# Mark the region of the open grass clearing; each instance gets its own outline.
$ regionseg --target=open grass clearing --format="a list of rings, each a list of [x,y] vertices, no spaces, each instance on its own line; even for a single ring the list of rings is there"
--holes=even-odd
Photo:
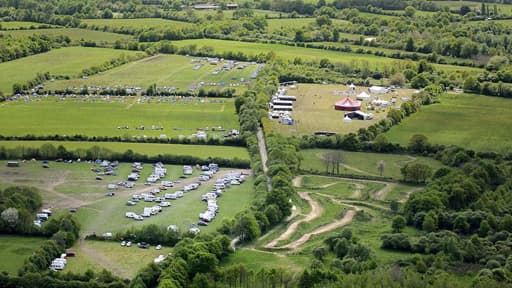
[[[295,31],[302,28],[305,28],[311,25],[316,25],[316,18],[283,18],[279,19],[267,19],[267,33],[274,33],[279,31],[283,31],[293,32],[293,34],[289,34],[293,36]],[[346,25],[350,23],[350,22],[343,20],[336,19],[332,19],[332,25]]]
[[[294,275],[298,277],[305,267],[306,267],[310,264],[312,257],[308,255],[283,255],[278,253],[256,250],[252,248],[242,248],[236,250],[236,253],[234,253],[225,258],[220,264],[224,267],[240,264],[244,264],[249,269],[257,272],[263,267],[267,268],[265,269],[279,268],[287,270]]]
[[[400,168],[409,163],[421,163],[429,165],[434,171],[444,166],[439,161],[426,157],[414,157],[407,155],[358,152],[342,151],[344,168],[339,173],[348,174],[380,176],[376,165],[382,160],[386,164],[382,174],[383,177],[391,177],[395,179],[400,179],[401,175]],[[326,169],[326,165],[323,159],[323,155],[328,152],[337,151],[341,150],[317,149],[308,149],[300,151],[301,154],[304,159],[302,160],[301,169],[306,170],[324,172]]]
[[[248,160],[249,156],[246,148],[242,147],[196,145],[174,144],[142,143],[99,142],[51,141],[0,141],[0,147],[11,148],[19,147],[30,148],[39,148],[44,144],[49,143],[56,147],[63,145],[67,150],[88,149],[94,146],[105,148],[115,152],[123,153],[129,149],[136,153],[144,154],[150,156],[167,154],[178,155],[188,155],[202,158],[217,157],[228,159],[233,159],[235,158]]]
[[[55,49],[48,52],[27,57],[11,61],[0,63],[0,90],[7,94],[12,93],[12,86],[16,83],[24,83],[34,78],[37,73],[42,73],[49,72],[53,75],[66,75],[72,77],[78,76],[82,70],[101,64],[114,58],[117,58],[122,55],[134,55],[142,52],[125,51],[106,48],[66,47],[68,48]]]
[[[28,102],[21,100],[4,103],[0,108],[0,121],[11,124],[5,125],[0,133],[4,135],[22,136],[27,134],[40,135],[74,135],[79,134],[91,136],[121,136],[127,138],[134,136],[143,137],[160,137],[163,133],[168,137],[176,137],[180,135],[187,137],[197,132],[197,129],[203,129],[221,126],[228,131],[239,128],[238,118],[236,114],[233,99],[215,99],[170,97],[156,98],[123,97],[81,98],[83,97],[61,99],[57,97],[40,97]],[[226,131],[207,131],[209,137],[220,137]],[[142,125],[146,128],[143,130],[134,129]],[[129,129],[117,129],[126,125]],[[164,130],[156,130],[157,126]]]
[[[113,87],[117,85],[124,87],[141,87],[146,88],[155,83],[159,87],[174,87],[181,91],[193,88],[202,87],[206,90],[214,90],[226,88],[231,88],[245,91],[247,83],[251,82],[251,75],[256,71],[257,65],[247,63],[247,67],[243,69],[239,69],[235,68],[228,71],[221,69],[226,62],[221,62],[217,64],[211,64],[207,61],[201,61],[202,66],[198,69],[194,69],[198,63],[199,58],[189,57],[177,55],[165,55],[162,54],[130,63],[121,66],[99,74],[91,76],[86,79],[76,79],[64,80],[47,83],[47,89],[53,90],[58,89],[70,89],[77,88],[79,93],[82,86],[109,87]],[[215,73],[216,69],[220,72]]]
[[[109,45],[119,40],[120,41],[128,40],[132,38],[132,36],[113,33],[100,31],[95,31],[86,29],[72,28],[54,28],[52,29],[45,29],[23,30],[8,31],[1,33],[5,35],[9,35],[13,37],[23,37],[35,35],[66,36],[70,38],[72,42],[77,43],[83,40],[88,41],[93,41],[100,45],[104,45],[105,44]]]
[[[405,97],[410,98],[414,91],[410,89],[398,89],[396,94],[392,93],[373,95],[378,97],[383,100],[390,101],[394,96],[396,103],[384,108],[375,106],[374,110],[368,111],[369,101],[361,101],[361,111],[367,113],[373,114],[373,120],[354,120],[348,123],[343,121],[344,115],[350,111],[344,111],[334,110],[335,102],[345,99],[349,94],[351,99],[355,100],[355,96],[364,91],[368,93],[368,88],[364,87],[358,87],[355,93],[350,94],[348,86],[338,85],[306,84],[298,84],[295,89],[289,89],[286,94],[296,96],[297,98],[293,105],[293,110],[291,114],[294,121],[294,125],[283,125],[279,123],[279,119],[267,120],[264,121],[264,127],[267,133],[272,132],[289,136],[299,136],[307,134],[311,134],[317,131],[327,131],[345,134],[352,132],[357,132],[359,129],[368,127],[379,122],[380,120],[385,119],[389,110],[400,106],[402,102],[401,97]]]
[[[20,236],[0,235],[0,253],[1,257],[0,264],[0,272],[7,272],[12,276],[16,276],[18,271],[22,266],[25,260],[30,257],[35,250],[47,239],[43,238],[33,237]]]
[[[193,24],[185,22],[170,20],[159,18],[138,18],[134,19],[83,19],[80,21],[90,27],[94,26],[99,27],[107,27],[115,29],[123,28],[132,29],[150,29],[182,28],[189,27],[193,26]]]
[[[122,247],[119,242],[101,241],[79,240],[71,249],[76,253],[76,257],[69,257],[64,272],[70,272],[82,274],[89,270],[99,272],[104,269],[110,271],[114,274],[125,279],[130,279],[136,276],[137,272],[151,263],[160,255],[168,256],[172,249],[168,247],[164,247],[160,250],[156,250],[152,245],[149,249],[143,249],[136,247],[136,242],[130,247]]]
[[[288,60],[293,60],[298,57],[308,61],[319,61],[324,58],[329,60],[334,63],[343,63],[351,65],[355,67],[367,66],[368,68],[382,71],[385,67],[398,66],[402,65],[409,60],[400,60],[372,55],[342,52],[283,45],[232,41],[212,39],[191,39],[171,42],[179,47],[196,44],[198,48],[205,46],[213,47],[214,52],[241,52],[248,55],[255,55],[266,54],[272,51],[278,57]],[[436,69],[451,73],[454,72],[466,72],[472,74],[476,74],[484,70],[478,68],[457,66],[449,65],[433,64]]]
[[[393,127],[385,134],[389,141],[406,145],[414,134],[422,134],[428,137],[430,143],[449,145],[454,145],[478,151],[494,151],[502,153],[506,153],[512,150],[512,131],[510,127],[512,123],[512,118],[509,114],[512,108],[512,100],[503,98],[470,94],[447,94],[440,97],[441,103],[422,107],[420,111],[403,120],[400,124]]]
[[[481,2],[471,1],[446,1],[442,0],[444,1],[434,1],[435,5],[441,8],[444,7],[448,7],[451,9],[459,9],[463,6],[467,6],[471,8],[472,10],[476,10],[480,11],[481,7]],[[508,14],[512,13],[512,5],[503,4],[497,3],[486,3],[487,7],[490,11],[493,11],[494,4],[495,6],[496,4],[498,11],[499,14]]]

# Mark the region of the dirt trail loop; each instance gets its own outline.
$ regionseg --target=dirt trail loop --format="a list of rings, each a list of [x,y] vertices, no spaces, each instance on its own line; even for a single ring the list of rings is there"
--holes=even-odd
[[[292,234],[296,232],[298,225],[304,222],[309,222],[317,218],[322,215],[323,209],[319,203],[311,198],[308,193],[304,192],[298,192],[299,196],[303,199],[309,202],[311,206],[311,210],[309,214],[304,218],[296,221],[291,224],[286,231],[277,238],[268,243],[263,247],[268,248],[277,248],[276,245],[279,241],[287,240]]]
[[[373,198],[379,200],[384,200],[388,193],[396,187],[396,184],[392,183],[390,183],[382,182],[383,184],[385,183],[385,187],[384,187],[375,193]]]
[[[366,186],[357,183],[353,183],[355,184],[355,190],[352,196],[352,198],[356,199],[360,198],[362,193],[361,190]]]
[[[304,234],[302,237],[295,241],[278,248],[284,248],[293,249],[297,248],[309,240],[311,236],[325,233],[330,231],[347,225],[351,223],[353,218],[355,215],[356,211],[352,210],[349,210],[342,219],[328,224],[321,227],[309,233]]]

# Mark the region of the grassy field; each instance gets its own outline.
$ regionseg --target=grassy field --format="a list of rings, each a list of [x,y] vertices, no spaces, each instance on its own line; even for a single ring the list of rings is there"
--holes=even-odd
[[[88,269],[98,273],[103,269],[107,269],[116,275],[126,279],[130,279],[134,277],[140,269],[144,268],[160,255],[166,256],[173,250],[168,247],[164,247],[160,250],[156,250],[153,246],[148,249],[141,249],[134,245],[130,247],[123,247],[117,242],[87,241],[79,241],[71,248],[77,255],[69,258],[64,272],[70,272],[84,274]]]
[[[189,27],[193,25],[191,23],[169,20],[158,18],[140,18],[136,19],[82,19],[80,23],[85,23],[89,27],[95,26],[100,27],[107,27],[116,29],[121,28],[147,29],[152,28],[152,29],[167,28],[180,28]]]
[[[190,40],[173,41],[173,44],[179,47],[195,44],[199,48],[205,46],[214,47],[214,51],[219,52],[238,51],[248,55],[254,55],[265,54],[272,51],[278,56],[286,60],[292,60],[298,57],[310,61],[318,61],[323,58],[328,59],[332,62],[349,64],[353,66],[359,66],[363,65],[367,66],[371,69],[383,70],[385,66],[389,67],[396,63],[404,63],[408,60],[400,60],[372,55],[367,55],[324,50],[274,44],[269,44],[231,41],[211,39],[194,39]],[[482,69],[470,67],[466,67],[449,65],[433,64],[435,68],[449,73],[464,72],[475,74],[482,71]]]
[[[21,29],[31,29],[39,27],[41,25],[56,27],[57,27],[57,25],[53,25],[41,23],[34,22],[18,21],[11,21],[7,22],[3,21],[0,21],[0,26],[2,30]]]
[[[391,177],[397,179],[401,178],[400,168],[407,163],[423,163],[429,165],[435,170],[443,166],[440,162],[431,158],[423,157],[414,157],[406,155],[391,154],[369,153],[357,152],[341,151],[343,156],[343,163],[344,167],[340,169],[340,173],[379,176],[379,172],[377,169],[377,165],[379,161],[383,160],[385,164],[385,168],[383,172],[382,176],[387,177]],[[327,152],[335,150],[319,149],[309,149],[300,151],[303,158],[301,166],[301,169],[308,170],[316,170],[320,172],[325,171],[326,167],[322,157]]]
[[[63,89],[73,87],[91,86],[110,87],[117,85],[124,86],[137,86],[147,88],[150,84],[155,84],[159,87],[174,87],[182,90],[186,90],[202,81],[206,90],[231,87],[237,89],[245,89],[246,82],[250,80],[251,74],[255,71],[257,66],[253,64],[249,64],[245,69],[233,69],[229,71],[222,71],[217,74],[213,74],[214,70],[222,68],[223,63],[215,65],[210,64],[206,61],[202,61],[203,66],[196,70],[192,69],[198,64],[191,61],[196,58],[175,55],[157,55],[152,57],[129,63],[97,75],[92,76],[87,79],[76,79],[57,81],[48,84],[48,89]]]
[[[6,35],[10,35],[13,37],[17,37],[30,36],[35,34],[38,35],[44,35],[57,36],[61,35],[69,37],[74,43],[78,43],[82,40],[93,41],[101,45],[110,45],[119,40],[127,40],[132,38],[132,36],[107,32],[90,30],[86,29],[72,28],[54,28],[52,29],[45,29],[23,30],[16,30],[3,32],[2,34]]]
[[[2,63],[0,63],[0,91],[7,93],[12,93],[12,87],[14,83],[23,83],[34,78],[38,72],[41,73],[49,72],[55,75],[60,75],[77,76],[83,69],[98,65],[121,55],[133,55],[140,52],[125,51],[103,48],[70,47],[66,48],[56,49],[49,52]],[[47,64],[52,62],[52,66]]]
[[[23,265],[25,259],[26,259],[32,255],[32,253],[47,239],[43,238],[29,237],[0,235],[0,253],[1,257],[0,266],[0,272],[8,272],[12,276],[16,276],[19,268]]]
[[[349,123],[343,122],[343,118],[346,111],[339,111],[334,109],[334,104],[339,101],[345,98],[341,93],[346,92],[348,96],[348,86],[336,85],[306,84],[299,84],[295,90],[288,90],[286,94],[296,96],[297,100],[294,104],[294,109],[292,113],[294,121],[294,125],[283,125],[279,123],[278,119],[263,122],[266,132],[273,132],[286,135],[294,135],[298,136],[306,134],[311,134],[316,131],[329,131],[344,134],[351,132],[356,132],[361,128],[365,128],[374,124],[385,118],[392,106],[371,111],[367,110],[368,101],[363,101],[361,107],[361,111],[373,114],[374,119],[370,120],[355,120]],[[413,90],[407,89],[398,89],[396,95],[393,93],[379,95],[380,99],[389,100],[393,97],[396,97],[397,102],[395,106],[399,107],[401,103],[400,97],[411,97]],[[363,91],[367,91],[367,87],[358,87],[356,93],[350,98],[355,99],[355,96]]]
[[[279,31],[287,31],[294,32],[298,29],[306,27],[316,23],[316,18],[283,18],[279,19],[268,19],[267,22],[268,26],[267,27],[267,33],[273,33]],[[332,19],[332,25],[345,25],[349,23],[348,21],[336,19]]]
[[[476,10],[480,11],[481,6],[481,2],[469,1],[434,1],[435,5],[439,7],[448,7],[451,9],[458,9],[463,6],[467,6],[471,8],[472,10],[476,9]],[[512,5],[502,4],[497,3],[498,13],[511,14],[512,12]],[[493,6],[496,4],[492,3],[485,3],[487,4],[487,8],[491,11],[493,11]]]
[[[426,135],[431,143],[457,145],[465,148],[480,151],[495,151],[503,153],[511,151],[512,147],[510,126],[512,122],[509,112],[512,108],[512,100],[503,98],[469,94],[448,94],[440,98],[441,103],[422,107],[421,111],[403,120],[401,124],[393,127],[385,134],[389,141],[406,145],[413,134],[421,134]]]
[[[165,98],[166,103],[156,98],[142,100],[137,97],[125,97],[105,99],[101,98],[90,98],[85,100],[81,98],[68,98],[61,100],[56,97],[49,97],[26,102],[22,100],[4,103],[0,107],[0,121],[11,124],[4,127],[0,133],[4,135],[24,135],[28,134],[41,135],[73,135],[78,134],[94,136],[121,136],[125,137],[138,136],[159,136],[164,133],[169,137],[181,135],[190,136],[199,128],[203,129],[222,126],[226,129],[239,129],[238,118],[235,112],[234,99],[201,99],[197,98],[177,99],[173,103],[169,97]],[[208,132],[211,138],[226,132]],[[162,130],[151,130],[152,125],[164,128]],[[146,126],[144,130],[135,130],[142,125]],[[118,129],[119,126],[128,126],[130,129]]]
[[[206,211],[206,203],[201,201],[201,195],[211,190],[213,186],[213,181],[205,182],[196,190],[186,193],[183,198],[173,201],[171,207],[165,207],[161,213],[143,221],[136,221],[125,217],[125,212],[142,213],[144,207],[150,207],[156,204],[140,202],[135,206],[126,206],[125,203],[130,200],[132,194],[148,193],[153,187],[143,185],[144,180],[152,171],[151,164],[146,164],[141,174],[141,180],[135,182],[136,187],[131,189],[123,188],[117,190],[115,197],[106,197],[107,189],[106,185],[126,180],[127,175],[132,171],[129,163],[121,163],[117,172],[117,176],[106,176],[103,181],[95,180],[95,173],[89,170],[93,165],[89,163],[50,163],[50,169],[42,169],[40,162],[29,162],[21,163],[21,167],[14,169],[8,168],[4,165],[0,165],[0,183],[12,185],[25,185],[40,188],[45,207],[53,207],[56,217],[67,212],[69,208],[79,207],[76,217],[81,225],[81,234],[85,235],[95,232],[99,234],[126,230],[131,227],[138,228],[148,224],[156,224],[160,226],[177,225],[182,230],[188,229],[189,225],[197,222],[199,213]],[[233,217],[254,199],[255,195],[252,188],[253,178],[249,177],[243,185],[234,185],[225,191],[222,197],[218,201],[220,215],[206,227],[201,227],[202,231],[209,232],[214,231],[221,223],[223,217]],[[164,180],[177,180],[182,173],[182,166],[165,165],[169,172]],[[194,174],[184,181],[191,181],[201,172],[196,168]],[[180,190],[179,186],[161,193],[170,193]],[[221,171],[232,171],[237,169],[222,168]]]
[[[235,158],[248,160],[249,156],[247,150],[242,147],[216,146],[198,145],[172,144],[144,143],[131,143],[109,142],[80,142],[70,141],[66,142],[60,141],[0,141],[0,147],[10,148],[23,147],[39,148],[44,144],[49,143],[56,147],[63,145],[67,150],[88,149],[94,146],[98,146],[116,152],[123,153],[129,149],[136,153],[144,154],[150,156],[167,154],[178,155],[188,155],[203,158],[214,157],[218,157],[227,159],[231,159]]]

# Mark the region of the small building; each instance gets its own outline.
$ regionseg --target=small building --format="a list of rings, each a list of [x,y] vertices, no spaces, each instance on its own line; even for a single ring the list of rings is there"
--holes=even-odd
[[[348,97],[346,97],[346,98],[335,103],[335,107],[334,105],[335,110],[348,111],[353,111],[360,110],[361,104],[361,102],[356,100],[353,100]]]
[[[20,166],[19,163],[20,162],[14,161],[11,161],[7,162],[7,167],[18,167]]]
[[[220,8],[221,7],[217,5],[207,4],[197,4],[192,7],[196,10],[215,10]]]

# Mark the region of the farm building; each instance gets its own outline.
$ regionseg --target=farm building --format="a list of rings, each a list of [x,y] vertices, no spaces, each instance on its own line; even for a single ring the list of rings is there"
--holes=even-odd
[[[373,115],[371,114],[365,113],[361,111],[351,111],[353,112],[346,113],[344,116],[349,118],[353,120],[369,120],[373,119]]]
[[[353,100],[348,97],[346,97],[346,98],[335,103],[335,110],[348,111],[353,111],[360,110],[361,106],[361,102],[356,100]]]
[[[378,86],[371,86],[368,90],[370,93],[375,94],[384,94],[389,92],[389,89],[384,87]]]

